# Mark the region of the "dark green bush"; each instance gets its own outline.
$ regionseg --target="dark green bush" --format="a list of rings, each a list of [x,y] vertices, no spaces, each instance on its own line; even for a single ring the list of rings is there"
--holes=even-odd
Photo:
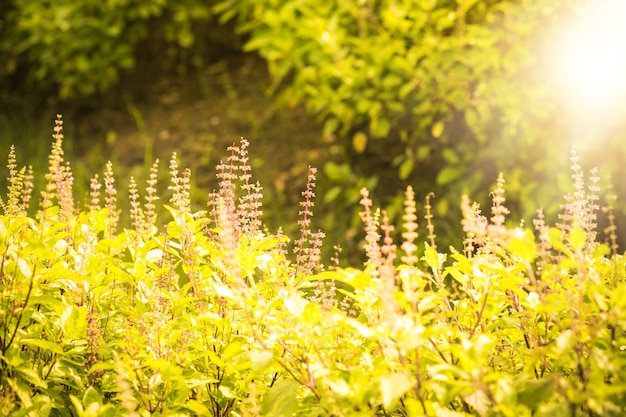
[[[152,35],[151,40],[167,46],[158,51],[160,60],[168,60],[178,47],[188,49],[194,42],[193,23],[197,21],[207,22],[210,15],[210,2],[203,0],[172,1],[168,0],[112,0],[106,1],[84,0],[77,1],[69,0],[52,2],[40,0],[10,0],[2,4],[2,19],[0,29],[0,55],[5,63],[0,70],[0,80],[19,80],[21,86],[58,87],[61,99],[90,95],[98,91],[106,91],[117,83],[121,72],[133,67],[136,61],[138,43]],[[162,39],[149,32],[163,25]]]

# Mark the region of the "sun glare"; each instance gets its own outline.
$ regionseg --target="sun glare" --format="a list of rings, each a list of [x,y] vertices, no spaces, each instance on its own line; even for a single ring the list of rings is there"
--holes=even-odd
[[[549,90],[554,94],[553,98],[558,110],[558,124],[564,129],[562,133],[569,138],[577,148],[599,151],[598,142],[612,137],[626,126],[624,119],[626,115],[626,0],[582,0],[579,6],[572,14],[561,21],[543,45],[547,64],[543,79]]]
[[[583,4],[576,15],[567,21],[556,33],[550,46],[551,64],[556,83],[568,100],[582,101],[591,106],[610,107],[626,100],[626,0],[590,0]]]

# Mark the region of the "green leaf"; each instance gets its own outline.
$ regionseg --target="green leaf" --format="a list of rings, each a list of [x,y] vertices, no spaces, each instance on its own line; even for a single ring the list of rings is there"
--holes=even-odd
[[[439,269],[441,265],[441,260],[439,255],[436,250],[429,245],[425,243],[425,250],[424,255],[422,258],[431,269],[435,271]]]
[[[28,263],[22,258],[18,258],[17,261],[20,271],[24,276],[30,278],[32,275],[32,270]]]
[[[429,156],[432,150],[430,145],[422,145],[417,148],[416,157],[416,159],[420,161],[426,160]]]
[[[361,131],[355,133],[352,139],[353,148],[357,151],[356,152],[360,154],[364,152],[367,146],[368,138],[366,134]]]
[[[245,340],[239,337],[233,339],[224,349],[221,354],[224,361],[228,363],[234,359],[237,356],[245,352],[246,350]]]
[[[518,392],[517,398],[520,403],[525,405],[531,409],[536,409],[543,402],[547,400],[552,396],[554,389],[555,379],[551,377],[545,377],[541,379],[528,381],[523,389]]]
[[[6,363],[10,367],[17,367],[24,363],[26,355],[21,353],[21,348],[19,348],[13,343],[6,351],[2,357],[1,356],[2,361]]]
[[[489,399],[483,390],[477,389],[470,394],[463,397],[464,401],[472,407],[477,412],[479,416],[486,416],[489,409],[490,403]]]
[[[225,398],[234,399],[238,397],[236,392],[231,388],[222,383],[219,387],[219,390]]]
[[[103,401],[102,397],[98,391],[93,387],[89,387],[85,392],[83,396],[82,402],[85,407],[87,408],[91,406],[93,404],[97,404],[102,405]]]
[[[274,386],[267,391],[263,398],[262,405],[262,415],[270,417],[291,417],[297,414],[298,406],[296,391],[301,385],[292,379],[281,379]]]
[[[442,186],[450,183],[458,178],[463,174],[463,170],[461,168],[453,166],[445,166],[438,174],[436,180],[437,184]]]
[[[466,284],[468,280],[468,276],[457,268],[456,266],[452,266],[454,267],[450,267],[446,268],[445,273],[453,278],[458,282],[464,285]]]
[[[177,35],[177,40],[180,46],[184,48],[187,48],[191,46],[194,42],[194,36],[192,32],[187,29],[186,30],[182,30],[180,31],[178,37]]]
[[[208,408],[203,404],[195,400],[190,400],[181,405],[182,409],[186,409],[190,411],[195,415],[201,416],[208,415],[206,416],[211,415],[211,414]]]
[[[450,165],[455,165],[459,163],[459,157],[455,151],[453,149],[449,148],[444,148],[442,151],[442,156],[446,163]]]
[[[313,326],[318,325],[320,321],[321,317],[321,307],[317,303],[309,302],[305,307],[302,316],[302,320],[307,324]]]
[[[413,158],[406,158],[401,164],[399,168],[399,178],[402,180],[406,180],[413,170],[414,166],[414,162]]]
[[[586,233],[582,228],[578,227],[574,227],[570,232],[568,236],[568,240],[573,250],[578,250],[582,249],[585,245],[586,241]]]
[[[431,131],[432,136],[437,139],[440,138],[443,132],[445,127],[443,122],[442,121],[438,121],[432,126]]]
[[[59,354],[59,355],[64,353],[62,348],[57,344],[46,340],[40,339],[21,339],[20,344],[27,346],[38,348],[55,354]]]
[[[324,136],[330,136],[330,135],[335,133],[339,126],[339,120],[335,118],[328,118],[324,124],[323,129]]]
[[[331,180],[337,182],[345,182],[349,181],[352,174],[352,172],[348,164],[342,164],[340,165],[333,162],[327,162],[324,166],[324,171],[327,177]]]
[[[47,384],[35,370],[28,368],[20,367],[15,369],[18,375],[22,377],[22,379],[26,381],[31,384],[40,388],[47,388],[48,386]]]
[[[379,381],[379,386],[381,393],[383,406],[387,409],[392,408],[403,395],[413,387],[415,383],[407,374],[401,373],[394,374],[390,374],[382,376]]]
[[[363,289],[369,286],[371,282],[371,276],[368,274],[360,270],[352,268],[345,268],[335,273],[332,271],[327,271],[315,276],[321,279],[330,279],[338,283],[338,282],[347,284],[349,289]]]
[[[479,125],[479,121],[478,114],[476,110],[472,108],[468,108],[465,112],[465,120],[468,126],[473,130],[477,130]]]
[[[61,317],[61,326],[66,335],[67,339],[80,339],[84,338],[86,334],[87,312],[86,307],[82,306],[81,307],[67,306]]]
[[[430,11],[430,10],[434,9],[437,4],[437,0],[419,0],[419,4],[422,9],[426,11]]]
[[[48,295],[44,294],[45,295],[39,295],[31,297],[32,305],[37,306],[37,305],[44,306],[59,315],[64,311],[64,306],[63,302],[59,299],[52,295]]]
[[[531,233],[525,233],[525,237],[518,237],[516,236],[512,238],[509,244],[509,250],[511,254],[528,262],[531,263],[534,261],[537,256],[537,248]]]
[[[251,365],[253,371],[260,373],[269,367],[273,361],[273,353],[269,351],[264,350],[260,351],[254,351],[250,353]]]
[[[551,227],[548,231],[548,241],[553,248],[559,250],[560,250],[564,249],[563,238],[563,233],[561,230],[554,227]]]
[[[391,126],[389,120],[385,118],[377,117],[374,120],[373,118],[370,127],[371,131],[371,135],[376,138],[382,138],[386,137],[389,133]]]
[[[32,393],[31,387],[29,386],[27,382],[20,378],[7,378],[6,381],[11,388],[12,391],[14,392],[25,407],[29,407],[33,404]]]
[[[342,188],[343,187],[338,186],[334,186],[328,191],[324,194],[324,202],[326,203],[330,203],[336,200],[339,195],[341,194]]]
[[[88,371],[89,374],[100,371],[112,371],[115,369],[115,365],[113,362],[109,361],[107,362],[98,362],[93,365]]]
[[[558,355],[563,354],[571,351],[572,347],[576,344],[576,334],[572,330],[568,329],[560,333],[556,340],[556,344],[555,349]]]

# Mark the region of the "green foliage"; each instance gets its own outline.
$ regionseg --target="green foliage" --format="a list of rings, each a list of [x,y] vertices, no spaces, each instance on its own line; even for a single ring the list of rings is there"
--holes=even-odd
[[[158,195],[155,165],[144,188],[131,181],[128,196],[131,223],[120,229],[118,199],[110,164],[100,180],[94,177],[87,207],[78,207],[72,194],[72,172],[63,157],[61,124],[58,120],[39,206],[30,207],[30,178],[18,165],[13,149],[9,156],[9,179],[0,224],[0,410],[3,416],[77,416],[209,415],[218,416],[370,416],[374,415],[517,416],[623,415],[626,410],[626,260],[616,251],[614,225],[609,221],[608,245],[596,242],[597,190],[594,173],[587,185],[573,156],[574,192],[567,194],[560,224],[550,228],[539,214],[532,230],[507,226],[503,176],[492,194],[491,219],[485,219],[476,205],[463,198],[464,250],[439,253],[431,223],[426,222],[430,244],[418,245],[413,190],[406,191],[402,242],[396,247],[386,213],[374,210],[366,189],[360,192],[368,262],[364,268],[322,268],[319,259],[320,233],[310,231],[315,170],[311,169],[302,204],[301,237],[289,246],[286,237],[262,229],[260,186],[251,179],[246,142],[229,148],[229,155],[218,167],[219,189],[210,194],[210,210],[193,212],[190,207],[189,169],[179,170],[175,155],[170,162],[169,217],[164,228],[157,227],[155,206]]]
[[[90,95],[97,91],[105,91],[117,83],[121,72],[134,66],[136,59],[136,45],[158,27],[154,22],[160,19],[163,26],[161,40],[153,34],[151,42],[166,42],[170,53],[166,55],[161,52],[160,60],[169,59],[177,47],[188,48],[194,43],[193,21],[205,20],[210,16],[209,5],[204,0],[172,1],[117,0],[99,1],[90,0],[50,2],[37,0],[33,1],[11,0],[3,4],[3,20],[0,29],[0,55],[5,63],[0,70],[0,79],[16,76],[16,72],[25,72],[28,82],[48,87],[59,86],[61,98]]]
[[[174,62],[218,28],[210,19],[214,13],[224,21],[237,20],[237,30],[249,39],[244,50],[258,52],[268,63],[273,82],[271,87],[288,105],[303,104],[320,119],[327,137],[337,137],[345,153],[332,164],[349,168],[349,176],[342,175],[321,189],[327,202],[336,202],[336,213],[352,205],[361,187],[379,184],[379,193],[384,205],[401,197],[392,194],[400,180],[413,182],[419,194],[436,193],[435,213],[448,218],[460,192],[484,191],[498,171],[508,172],[509,188],[515,192],[517,210],[529,218],[538,202],[548,198],[538,193],[538,184],[554,172],[564,135],[551,129],[555,118],[551,99],[541,86],[532,64],[539,59],[537,51],[552,23],[582,1],[572,0],[352,1],[186,0],[59,1],[55,2],[9,0],[0,5],[0,80],[27,90],[43,84],[60,86],[60,94],[64,99],[113,87],[122,73],[150,55],[158,65]],[[358,217],[352,212],[347,221],[330,213],[326,223],[337,225]],[[454,230],[440,230],[440,237],[454,243]],[[622,150],[621,140],[611,148]]]
[[[245,50],[256,51],[267,60],[273,80],[272,87],[289,106],[300,102],[323,123],[326,136],[336,136],[346,150],[342,163],[351,162],[358,177],[376,174],[381,185],[380,197],[390,198],[389,186],[408,179],[427,186],[416,185],[421,195],[433,191],[438,195],[436,213],[448,217],[447,208],[455,204],[460,193],[485,190],[499,171],[506,171],[527,216],[532,215],[536,203],[537,183],[545,172],[552,172],[563,145],[558,139],[545,141],[553,115],[545,89],[538,82],[532,66],[538,59],[536,51],[552,21],[570,11],[577,0],[508,1],[425,1],[421,0],[345,1],[328,0],[316,1],[223,0],[214,7],[223,20],[237,19],[239,30],[250,35]],[[340,193],[353,195],[356,189],[336,181],[328,191],[331,200]],[[381,173],[396,170],[396,176]]]
[[[472,94],[480,81],[503,76],[502,59],[506,65],[519,59],[525,50],[512,49],[506,59],[500,57],[504,45],[510,46],[512,36],[531,30],[541,22],[526,23],[532,27],[516,28],[513,35],[505,36],[513,28],[513,19],[521,18],[523,6],[509,1],[487,2],[468,1],[460,2],[431,2],[427,1],[339,2],[333,1],[311,2],[285,1],[278,10],[274,1],[234,1],[226,0],[216,6],[216,12],[222,12],[224,21],[239,13],[241,29],[252,34],[246,50],[256,50],[267,59],[276,84],[287,81],[287,101],[303,102],[324,120],[327,133],[341,132],[348,133],[355,127],[366,126],[370,136],[382,139],[407,115],[414,115],[418,124],[411,130],[420,131],[431,127],[432,137],[440,138],[445,130],[442,121],[453,109],[464,110],[472,103]],[[364,137],[359,134],[358,147],[363,147]]]

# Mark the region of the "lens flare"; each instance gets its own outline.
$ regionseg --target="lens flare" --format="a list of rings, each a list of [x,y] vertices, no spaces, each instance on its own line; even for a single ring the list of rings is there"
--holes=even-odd
[[[564,86],[570,90],[570,95],[596,105],[605,106],[618,99],[623,92],[626,79],[626,60],[620,54],[620,48],[626,48],[626,44],[616,44],[616,35],[601,34],[596,32],[591,36],[583,34],[579,34],[580,39],[572,41],[561,52],[561,61]]]
[[[570,112],[579,112],[574,117],[586,119],[590,122],[599,118],[605,123],[613,116],[626,107],[626,0],[591,0],[581,4],[574,15],[565,20],[554,32],[547,46],[549,57],[548,81],[555,89],[561,101]]]

